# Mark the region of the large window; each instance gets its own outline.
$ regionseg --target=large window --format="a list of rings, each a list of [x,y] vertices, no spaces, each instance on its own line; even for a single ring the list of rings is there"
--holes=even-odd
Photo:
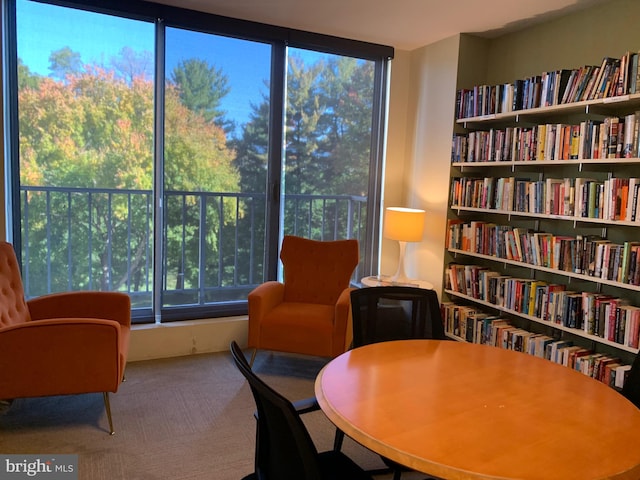
[[[157,321],[244,313],[247,293],[258,284],[278,277],[278,244],[284,233],[319,239],[358,238],[362,257],[356,276],[367,274],[374,267],[381,170],[385,81],[390,48],[232,20],[144,2],[130,2],[127,11],[109,11],[109,2],[79,1],[76,8],[26,0],[5,0],[5,73],[10,97],[5,99],[8,185],[9,234],[21,257],[27,296],[82,289],[115,290],[130,293],[137,321]]]

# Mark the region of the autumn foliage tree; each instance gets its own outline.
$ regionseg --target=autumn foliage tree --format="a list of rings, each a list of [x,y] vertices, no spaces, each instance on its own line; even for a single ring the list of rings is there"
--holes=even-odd
[[[41,77],[36,81],[23,81],[19,92],[20,150],[21,185],[55,187],[54,193],[34,192],[29,194],[27,217],[22,239],[29,247],[29,271],[35,283],[40,278],[64,278],[61,285],[32,285],[32,293],[83,288],[146,290],[150,276],[149,252],[152,228],[153,146],[153,82],[141,75],[127,81],[112,71],[84,64],[83,71],[67,73],[63,80]],[[239,175],[232,163],[233,153],[227,146],[224,131],[201,115],[186,108],[180,101],[177,89],[170,85],[166,88],[165,111],[165,191],[237,192]],[[167,248],[172,248],[172,239],[181,234],[178,224],[184,219],[172,219],[168,216]],[[90,252],[69,254],[70,249],[91,244]],[[61,275],[45,276],[44,268],[59,269]],[[72,270],[73,285],[66,285],[67,267]],[[192,204],[198,200],[191,196],[185,201]],[[212,236],[219,226],[210,224]],[[47,251],[51,252],[51,259],[43,258]]]

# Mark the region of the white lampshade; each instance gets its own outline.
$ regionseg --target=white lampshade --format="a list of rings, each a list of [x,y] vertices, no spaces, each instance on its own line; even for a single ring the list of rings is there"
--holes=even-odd
[[[400,207],[388,207],[386,210],[383,231],[384,237],[389,239],[407,242],[420,242],[423,238],[426,214],[425,210]]]

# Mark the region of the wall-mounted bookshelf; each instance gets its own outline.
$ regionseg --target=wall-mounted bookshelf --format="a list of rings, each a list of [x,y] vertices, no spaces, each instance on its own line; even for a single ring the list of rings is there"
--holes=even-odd
[[[597,378],[619,388],[640,340],[640,78],[637,54],[627,53],[621,58],[605,57],[598,66],[548,72],[508,84],[459,89],[456,103],[456,126],[452,142],[449,223],[447,246],[449,265],[445,272],[445,319],[450,337],[471,341],[487,341],[492,336],[480,332],[495,320],[507,336],[492,341],[506,347],[533,352],[542,339],[566,353],[550,360],[567,362],[571,368],[587,369],[587,360],[603,364]],[[458,316],[463,312],[472,312],[471,320],[460,327]],[[584,249],[588,241],[594,249],[590,258]],[[594,267],[596,250],[599,254],[597,273]],[[562,297],[563,307],[550,303]],[[600,310],[594,323],[595,302]],[[526,244],[527,256],[520,252]],[[515,245],[514,238],[526,243]]]

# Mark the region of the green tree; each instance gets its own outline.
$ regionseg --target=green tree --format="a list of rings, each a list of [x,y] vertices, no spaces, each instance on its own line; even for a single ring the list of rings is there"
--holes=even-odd
[[[51,72],[51,77],[61,80],[64,80],[67,75],[72,75],[80,73],[83,69],[83,65],[80,53],[72,51],[70,47],[66,46],[58,50],[52,52],[49,57],[49,69]]]
[[[224,131],[217,125],[206,120],[202,115],[187,108],[180,100],[177,88],[169,86],[165,96],[165,190],[170,191],[239,193],[239,175],[233,164],[234,152],[228,148]],[[204,211],[205,229],[204,235],[207,241],[209,262],[206,268],[209,278],[217,278],[219,273],[217,240],[225,222],[235,221],[235,206],[232,200],[226,202],[222,196],[194,195],[171,195],[166,198],[167,224],[167,251],[165,257],[167,274],[175,278],[175,289],[197,288],[200,271],[200,247],[199,243],[202,215]]]
[[[221,99],[229,93],[228,78],[221,70],[209,65],[205,60],[193,58],[179,62],[174,68],[171,75],[171,80],[178,88],[180,99],[186,108],[201,115],[208,121],[223,125],[225,112],[220,109]]]
[[[263,94],[261,103],[251,105],[253,111],[249,117],[249,121],[243,126],[241,138],[236,143],[236,157],[234,163],[241,175],[241,191],[261,193],[265,191],[267,186],[267,173],[269,150],[269,125],[270,105],[268,96]]]
[[[319,80],[321,98],[320,103],[326,107],[318,127],[322,133],[322,139],[318,146],[317,159],[321,159],[320,163],[322,183],[332,185],[334,194],[366,195],[368,187],[368,175],[370,162],[374,64],[370,62],[364,62],[348,57],[331,58],[322,70]]]
[[[17,72],[18,74],[18,89],[21,90],[25,88],[37,88],[42,78],[41,76],[31,72],[28,66],[25,65],[22,59],[18,58]]]
[[[243,129],[241,138],[236,142],[236,156],[234,164],[241,175],[240,181],[241,191],[251,195],[246,202],[251,202],[245,207],[248,214],[239,219],[239,230],[243,232],[252,232],[252,235],[242,235],[238,240],[239,244],[237,248],[240,253],[246,253],[245,258],[254,258],[254,265],[243,263],[237,270],[240,280],[246,283],[260,283],[263,279],[265,253],[263,240],[266,233],[265,219],[266,215],[267,172],[269,153],[269,125],[270,103],[267,95],[263,94],[261,103],[252,105],[253,111]],[[248,254],[253,251],[253,255]]]
[[[310,66],[305,65],[303,60],[297,56],[289,56],[288,72],[287,107],[285,125],[285,170],[287,194],[311,194],[324,192],[328,185],[323,185],[319,182],[316,158],[316,154],[321,133],[318,129],[318,123],[324,112],[324,107],[321,103],[321,96],[318,88],[317,79],[323,67],[324,62],[320,61]]]

